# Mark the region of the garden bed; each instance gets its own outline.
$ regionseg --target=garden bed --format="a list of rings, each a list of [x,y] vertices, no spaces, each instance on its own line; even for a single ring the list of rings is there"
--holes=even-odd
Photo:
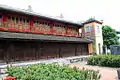
[[[37,65],[33,65],[22,67],[9,67],[7,68],[7,72],[5,73],[9,74],[7,75],[13,77],[17,80],[97,80],[101,77],[100,76],[98,71],[90,70],[80,70],[75,67],[71,68],[67,66],[62,66],[55,64],[35,64]]]

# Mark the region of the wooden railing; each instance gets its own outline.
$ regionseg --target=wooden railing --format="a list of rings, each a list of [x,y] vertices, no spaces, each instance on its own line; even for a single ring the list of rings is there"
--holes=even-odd
[[[51,34],[51,33],[55,35],[60,35],[69,36],[73,36],[78,37],[79,36],[78,31],[76,28],[70,28],[72,27],[69,28],[68,26],[67,33],[66,35],[66,28],[64,27],[59,27],[53,26],[52,29],[52,33],[51,31],[51,27],[47,25],[36,25],[30,26],[30,24],[28,23],[21,24],[13,22],[9,22],[5,21],[3,23],[3,27],[2,26],[3,30],[5,30],[17,32],[28,32],[37,33],[41,34],[39,33],[46,34]],[[2,24],[2,23],[0,23],[1,26]]]
[[[54,34],[59,35],[65,35],[66,33],[66,31],[64,27],[55,27],[54,25],[53,30]]]
[[[49,34],[50,32],[50,26],[44,25],[33,25],[32,29],[30,30],[35,33],[40,33]]]
[[[68,35],[71,36],[78,36],[78,32],[77,29],[72,28],[68,28]]]

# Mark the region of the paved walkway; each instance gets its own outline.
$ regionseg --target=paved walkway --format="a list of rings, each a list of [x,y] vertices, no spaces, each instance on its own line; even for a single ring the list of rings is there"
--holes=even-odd
[[[69,65],[72,67],[75,66],[81,69],[84,67],[86,69],[88,69],[99,70],[99,71],[101,75],[101,79],[99,80],[118,80],[117,71],[117,69],[115,68],[109,68],[105,67],[93,66],[82,64],[77,63]]]

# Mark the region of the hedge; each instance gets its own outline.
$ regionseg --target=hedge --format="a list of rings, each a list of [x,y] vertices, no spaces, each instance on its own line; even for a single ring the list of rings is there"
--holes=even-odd
[[[120,55],[95,55],[88,57],[87,64],[90,65],[104,66],[109,67],[120,67]]]
[[[17,80],[98,80],[100,79],[100,75],[98,71],[90,70],[80,70],[75,67],[73,68],[71,68],[67,66],[61,66],[54,64],[39,64],[35,65],[32,65],[24,67],[9,67],[7,68],[7,72],[6,72],[8,75],[9,76],[15,77],[16,79]]]

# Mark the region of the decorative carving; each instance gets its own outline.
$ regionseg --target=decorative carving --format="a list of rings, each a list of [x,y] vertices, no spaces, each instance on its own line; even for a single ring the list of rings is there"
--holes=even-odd
[[[68,35],[71,36],[78,36],[78,30],[75,28],[70,28],[72,27],[68,28]]]
[[[65,35],[66,31],[64,27],[60,27],[54,26],[53,29],[55,33],[56,34],[61,35]]]

